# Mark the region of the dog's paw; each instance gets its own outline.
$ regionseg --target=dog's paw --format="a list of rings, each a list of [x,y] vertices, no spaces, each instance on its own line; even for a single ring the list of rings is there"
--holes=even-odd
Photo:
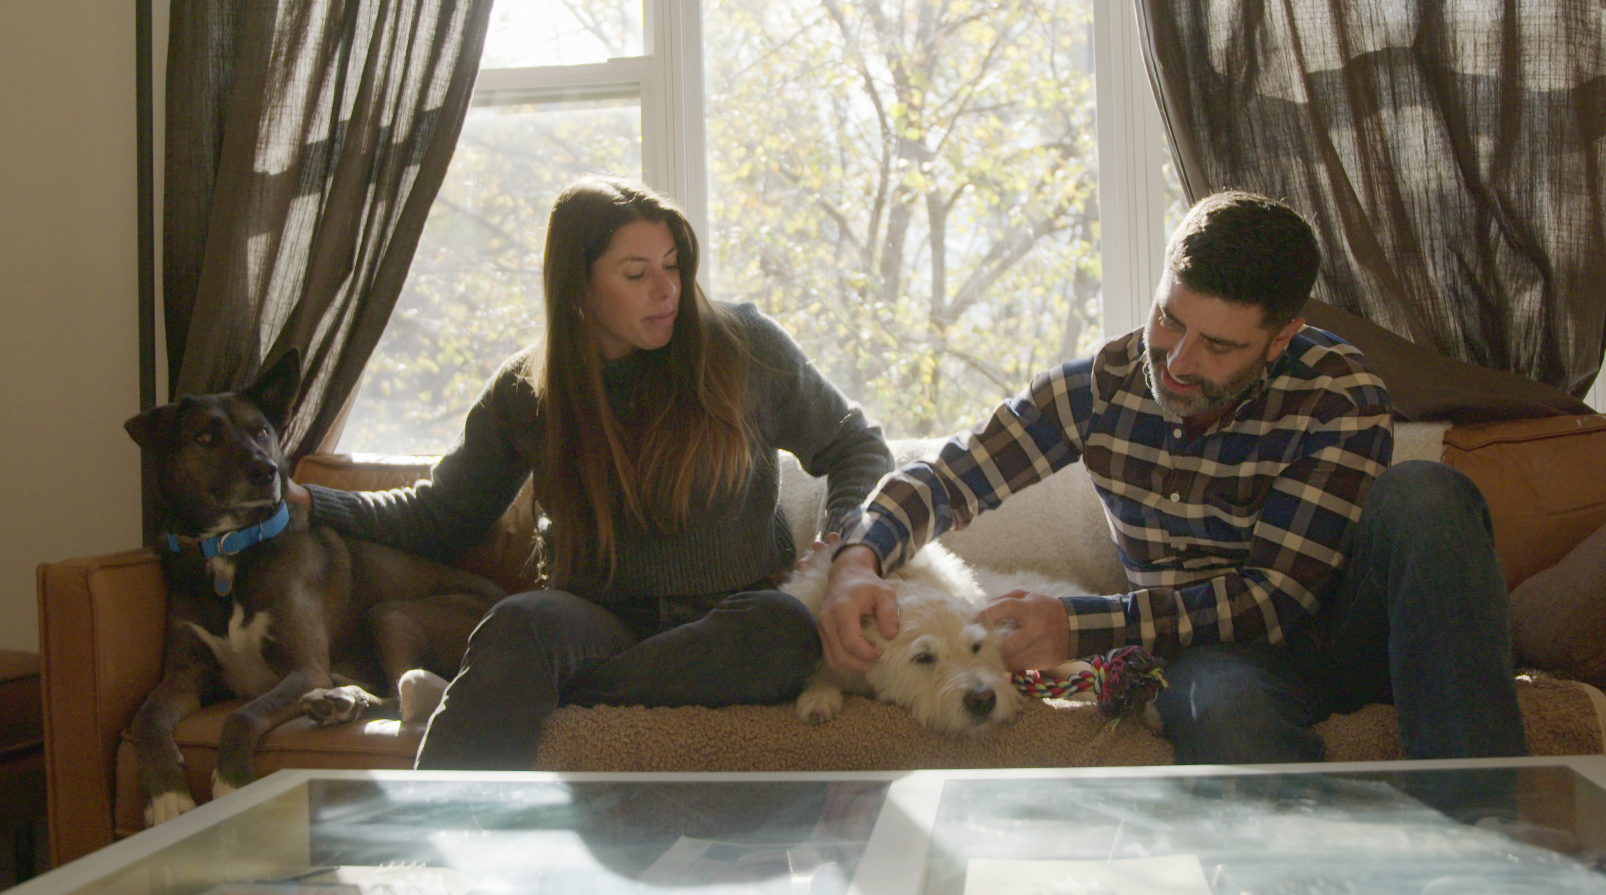
[[[441,701],[448,682],[432,672],[422,669],[414,669],[403,674],[397,683],[401,721],[406,723],[427,721]]]
[[[823,723],[830,720],[841,711],[843,704],[843,696],[840,687],[815,685],[808,688],[799,697],[796,704],[796,713],[801,720],[810,723]]]
[[[212,779],[212,798],[215,800],[231,793],[237,791],[237,787],[224,780],[214,771]]]
[[[320,726],[328,726],[356,720],[367,706],[376,704],[379,700],[358,686],[350,685],[334,688],[313,690],[302,696],[300,703],[302,711]]]
[[[1141,717],[1143,723],[1146,728],[1157,736],[1165,736],[1165,725],[1152,700],[1146,707]]]
[[[172,791],[155,796],[146,804],[145,817],[146,826],[150,827],[163,823],[195,808],[196,804],[188,792]]]

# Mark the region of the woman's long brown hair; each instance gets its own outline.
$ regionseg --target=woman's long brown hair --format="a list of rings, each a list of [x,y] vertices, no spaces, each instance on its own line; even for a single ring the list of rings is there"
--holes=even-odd
[[[556,199],[549,223],[543,265],[546,319],[546,351],[531,353],[527,372],[540,399],[545,441],[534,474],[534,495],[552,521],[548,572],[553,586],[562,586],[576,569],[589,566],[612,571],[616,564],[617,526],[624,517],[652,530],[669,531],[684,526],[694,508],[705,507],[716,495],[741,488],[752,463],[745,411],[745,379],[750,358],[728,312],[710,303],[697,287],[698,243],[683,212],[665,197],[636,182],[596,176],[575,183]],[[638,220],[666,223],[675,241],[680,279],[679,306],[663,372],[642,377],[638,386],[635,418],[620,419],[612,412],[604,389],[602,350],[584,324],[583,303],[594,262],[605,253],[619,227]]]

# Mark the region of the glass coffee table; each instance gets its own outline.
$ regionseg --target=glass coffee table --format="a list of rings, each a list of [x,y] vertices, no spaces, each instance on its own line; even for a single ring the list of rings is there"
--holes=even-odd
[[[1133,895],[1153,893],[1606,893],[1606,755],[1570,758],[1234,767],[978,770],[819,774],[597,774],[281,771],[242,790],[16,887],[13,894],[116,893],[120,895],[465,895],[469,893],[733,893],[909,895]]]

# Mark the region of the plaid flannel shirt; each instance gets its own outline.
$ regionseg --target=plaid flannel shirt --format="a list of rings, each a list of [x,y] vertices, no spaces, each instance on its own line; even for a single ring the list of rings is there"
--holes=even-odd
[[[1389,399],[1383,383],[1354,347],[1327,332],[1303,328],[1231,413],[1190,442],[1180,419],[1154,401],[1144,374],[1142,329],[1111,342],[1094,355],[1039,374],[1024,392],[1001,404],[987,421],[949,440],[934,459],[910,464],[887,476],[846,525],[843,545],[862,543],[875,551],[888,574],[920,546],[1069,464],[1082,460],[1101,498],[1132,592],[1113,596],[1061,596],[1071,624],[1071,656],[1085,656],[1136,643],[1163,657],[1191,644],[1255,640],[1279,642],[1310,620],[1339,578],[1369,486],[1391,460],[1393,438]]]

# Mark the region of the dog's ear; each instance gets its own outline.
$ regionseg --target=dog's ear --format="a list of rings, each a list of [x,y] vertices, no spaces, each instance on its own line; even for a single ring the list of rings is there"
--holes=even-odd
[[[152,408],[128,419],[123,425],[130,436],[141,448],[150,451],[156,451],[166,445],[173,428],[173,420],[177,410],[176,405],[171,403]]]
[[[300,354],[297,349],[291,348],[285,352],[242,391],[242,395],[256,405],[276,430],[282,433],[288,421],[294,401],[298,394],[301,381]]]

